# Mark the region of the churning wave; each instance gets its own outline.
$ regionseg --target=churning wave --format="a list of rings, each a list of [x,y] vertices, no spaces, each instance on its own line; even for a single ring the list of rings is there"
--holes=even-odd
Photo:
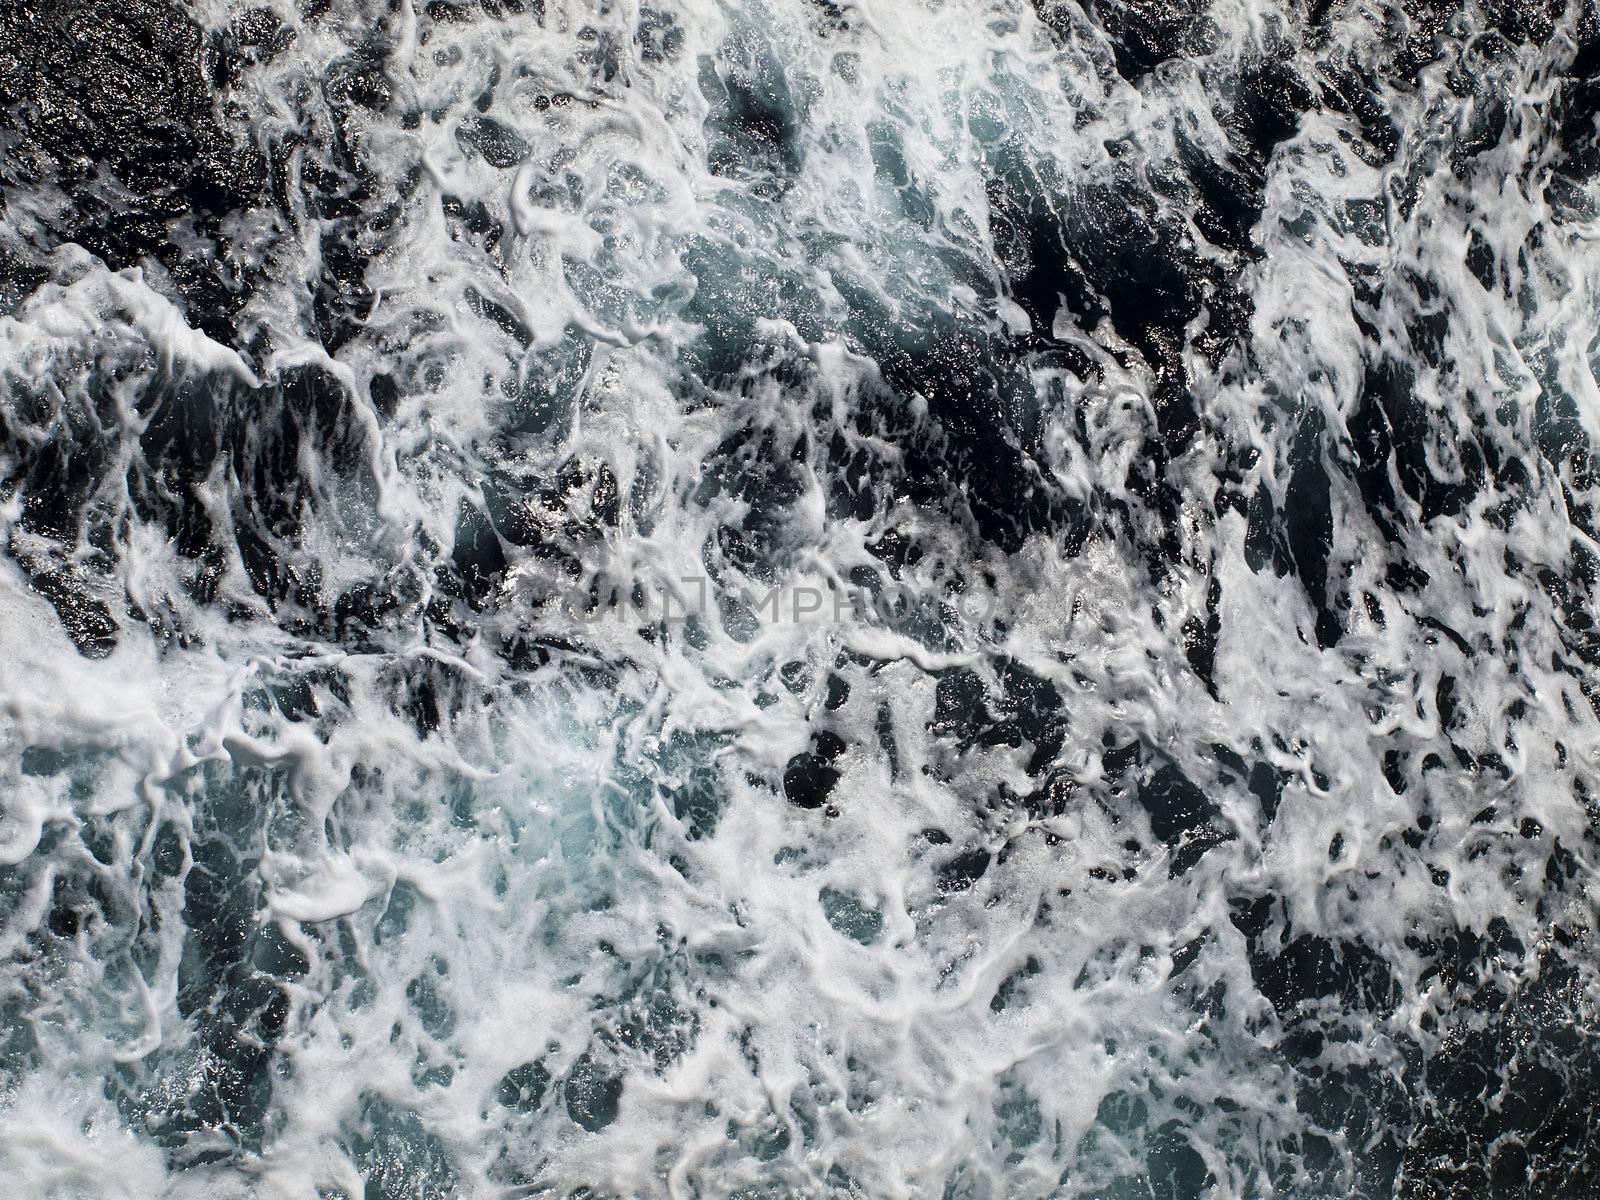
[[[35,1198],[932,1200],[1600,1197],[1600,627],[1600,334],[1600,19],[1589,4],[1348,0],[307,0],[250,6],[215,0],[0,0],[0,1191]]]

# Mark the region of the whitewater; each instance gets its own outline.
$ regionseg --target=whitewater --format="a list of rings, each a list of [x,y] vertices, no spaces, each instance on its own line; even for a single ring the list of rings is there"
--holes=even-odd
[[[0,0],[0,1193],[28,1200],[792,1200],[1600,1199],[1600,386],[1600,16],[1589,2],[1014,0]]]

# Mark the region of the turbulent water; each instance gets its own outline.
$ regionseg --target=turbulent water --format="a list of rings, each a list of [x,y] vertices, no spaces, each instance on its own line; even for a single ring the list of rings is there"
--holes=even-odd
[[[1600,1197],[1600,509],[1600,17],[1580,4],[1090,0],[309,0],[250,8],[217,0],[0,0],[0,1191],[19,1198],[583,1199]]]

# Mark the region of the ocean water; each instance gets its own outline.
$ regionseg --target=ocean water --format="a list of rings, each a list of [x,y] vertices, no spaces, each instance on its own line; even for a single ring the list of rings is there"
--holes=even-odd
[[[1591,4],[1345,0],[303,0],[0,0],[0,1193],[23,1200],[510,1200],[1600,1198],[1600,627],[1600,181],[1600,18]]]

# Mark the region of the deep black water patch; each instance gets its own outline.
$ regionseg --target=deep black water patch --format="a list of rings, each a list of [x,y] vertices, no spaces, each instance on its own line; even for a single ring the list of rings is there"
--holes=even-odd
[[[1185,872],[1210,848],[1231,837],[1216,821],[1219,811],[1217,805],[1175,765],[1163,762],[1139,787],[1139,800],[1148,813],[1152,832],[1173,850],[1170,871],[1175,875]]]
[[[811,748],[790,758],[784,771],[783,782],[784,792],[790,802],[798,807],[813,809],[822,807],[828,800],[841,775],[839,770],[834,764],[845,749],[845,744],[837,735],[827,731],[820,731],[813,736]]]
[[[11,203],[40,186],[58,188],[76,202],[46,232],[47,242],[9,248],[33,257],[73,240],[117,270],[150,258],[166,267],[200,328],[223,334],[246,294],[214,259],[192,255],[170,231],[185,221],[203,238],[221,238],[220,220],[258,198],[266,175],[258,152],[217,116],[218,83],[239,51],[211,45],[195,22],[181,7],[158,0],[61,5],[9,0],[0,10],[0,126],[13,138],[0,170]],[[107,189],[99,180],[102,168],[116,183]]]

